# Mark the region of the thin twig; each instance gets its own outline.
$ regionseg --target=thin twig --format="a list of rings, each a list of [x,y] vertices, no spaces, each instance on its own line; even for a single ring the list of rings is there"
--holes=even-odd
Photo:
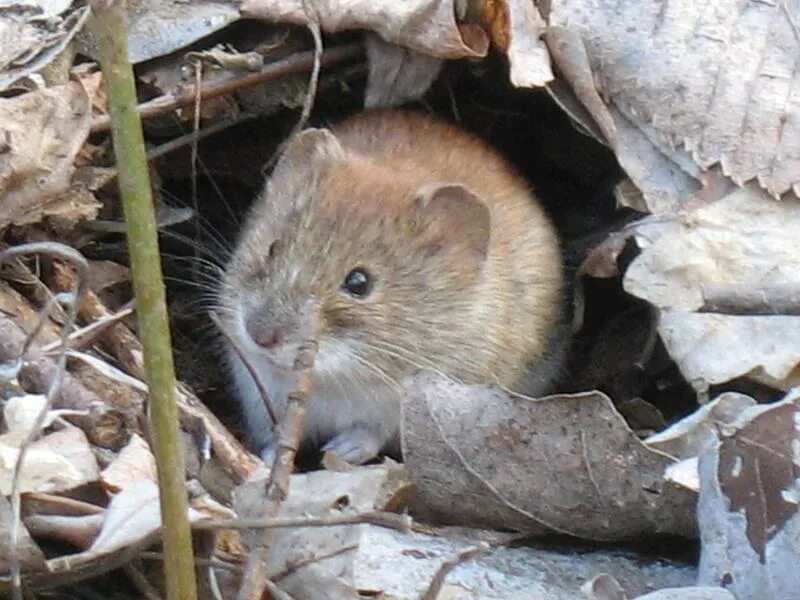
[[[102,318],[74,331],[67,336],[68,347],[72,349],[84,347],[93,341],[108,328],[117,323],[121,320],[133,314],[133,307],[127,307],[107,317]],[[61,349],[61,341],[57,340],[39,348],[41,352],[46,354]]]
[[[237,75],[227,79],[206,83],[201,90],[202,95],[206,100],[242,89],[275,80],[281,77],[304,72],[313,68],[315,61],[315,51],[308,51],[295,54],[282,60],[269,64],[257,73],[241,76]],[[190,88],[178,95],[167,94],[141,104],[137,108],[140,118],[147,118],[159,115],[177,108],[193,104],[196,95],[195,88]],[[349,44],[327,49],[320,60],[322,67],[327,67],[363,56],[363,47],[359,44]],[[110,126],[110,119],[106,114],[94,120],[91,127],[92,133],[109,130]]]
[[[420,596],[420,600],[434,600],[438,597],[447,575],[456,567],[474,558],[488,554],[492,549],[491,545],[483,543],[478,545],[471,547],[459,554],[455,557],[442,563],[432,579],[426,591]]]
[[[318,347],[316,327],[311,330],[310,338],[303,343],[298,351],[293,369],[298,376],[295,390],[288,394],[285,414],[278,428],[278,436],[276,457],[266,484],[264,516],[267,519],[276,517],[284,500],[288,495],[295,457],[302,438],[306,419],[306,402],[312,388],[314,362]],[[274,543],[275,529],[265,529],[256,548],[252,548],[238,596],[239,600],[260,600],[268,579],[267,569],[271,547]],[[311,315],[312,323],[317,324],[318,315]]]
[[[743,284],[725,284],[709,283],[701,285],[701,292],[704,302],[697,312],[736,315],[777,315],[796,316],[800,315],[800,282],[783,284],[774,284],[758,286]]]
[[[67,318],[61,330],[61,341],[64,348],[59,354],[55,371],[45,394],[46,400],[38,414],[28,434],[22,443],[14,467],[11,498],[12,518],[10,539],[11,551],[10,567],[12,584],[12,597],[16,600],[22,600],[21,570],[18,550],[21,522],[21,503],[20,482],[22,469],[29,447],[40,433],[55,396],[59,392],[66,367],[66,340],[70,327],[75,324],[78,302],[87,289],[88,264],[82,254],[68,246],[52,242],[42,242],[21,245],[3,250],[0,254],[0,263],[22,255],[34,253],[47,255],[72,263],[76,270],[78,277],[74,292],[70,294],[59,294],[55,297],[67,306],[66,312]],[[17,368],[21,368],[22,360],[30,342],[36,336],[30,335],[24,345]],[[45,317],[41,317],[34,333],[41,329]],[[48,302],[48,308],[45,312],[49,316],[52,309],[52,303]]]
[[[268,393],[241,345],[238,341],[222,324],[218,316],[213,310],[208,313],[210,319],[233,349],[245,367],[249,374],[261,397],[263,403],[270,418],[273,428],[278,424],[278,418]]]
[[[256,519],[232,519],[208,521],[197,521],[192,524],[193,530],[249,529],[268,529],[298,527],[326,527],[359,524],[369,524],[404,532],[410,531],[412,524],[412,520],[410,516],[389,512],[377,511],[368,513],[352,515],[334,515],[327,517],[266,518]]]
[[[316,554],[307,558],[296,561],[289,565],[283,570],[272,577],[272,580],[277,582],[306,566],[332,558],[359,548],[359,544],[355,543],[337,548],[322,554]]]
[[[294,138],[298,134],[303,130],[310,116],[318,90],[319,78],[323,53],[323,47],[321,27],[319,23],[319,16],[311,13],[311,7],[307,5],[307,1],[303,0],[304,10],[309,19],[307,27],[311,33],[314,41],[314,61],[300,117],[290,133],[283,141],[262,168],[262,171],[268,171]]]
[[[185,486],[185,458],[176,402],[176,385],[164,286],[159,253],[158,236],[141,123],[136,107],[136,93],[132,67],[129,63],[126,0],[92,0],[92,28],[108,95],[113,145],[118,172],[118,183],[125,216],[133,285],[149,390],[148,399],[152,446],[156,458],[165,555],[164,572],[167,599],[194,600],[197,596],[191,532],[188,520],[188,501]]]

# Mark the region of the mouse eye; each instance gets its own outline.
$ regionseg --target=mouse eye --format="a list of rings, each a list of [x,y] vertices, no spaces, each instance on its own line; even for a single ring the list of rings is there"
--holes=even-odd
[[[366,297],[371,291],[373,283],[372,277],[367,271],[362,268],[355,268],[349,272],[345,278],[342,286],[345,291],[351,295],[357,297]]]
[[[274,258],[277,253],[279,248],[279,244],[277,240],[275,240],[269,245],[268,252],[268,256],[270,259]]]

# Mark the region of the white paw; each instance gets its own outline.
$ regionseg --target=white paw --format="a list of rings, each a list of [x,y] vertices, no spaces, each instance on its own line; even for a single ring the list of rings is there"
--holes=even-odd
[[[362,427],[352,427],[341,432],[324,445],[322,449],[337,455],[344,460],[353,464],[361,464],[377,456],[383,445],[383,441],[380,436],[373,431]]]

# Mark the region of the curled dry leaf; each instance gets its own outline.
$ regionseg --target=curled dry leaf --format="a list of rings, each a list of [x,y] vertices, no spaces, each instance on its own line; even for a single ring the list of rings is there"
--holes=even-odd
[[[549,24],[573,31],[586,49],[592,76],[603,97],[663,151],[675,156],[675,148],[704,170],[718,164],[739,185],[754,179],[774,197],[800,187],[800,116],[792,91],[800,75],[796,67],[800,46],[797,4],[781,2],[750,2],[746,0],[721,0],[711,3],[680,0],[665,5],[659,0],[645,0],[621,5],[613,0],[552,0]]]
[[[644,445],[627,426],[608,398],[598,392],[533,399],[513,396],[489,386],[463,386],[424,373],[413,382],[403,408],[403,452],[410,475],[418,487],[415,499],[420,514],[452,523],[540,533],[543,528],[590,539],[605,540],[620,539],[658,532],[691,536],[694,532],[694,495],[664,482],[663,472],[673,459]]]
[[[650,139],[650,128],[625,116],[596,85],[594,59],[579,31],[557,25],[558,19],[552,15],[546,35],[547,44],[555,63],[570,86],[555,85],[548,88],[558,104],[580,123],[583,130],[591,132],[612,148],[620,165],[643,195],[647,208],[654,214],[673,214],[684,200],[693,196],[700,188],[700,170],[685,153],[667,148],[656,147]],[[604,27],[599,27],[599,35],[608,30]],[[586,122],[587,117],[593,121]]]
[[[333,32],[356,29],[372,30],[388,42],[409,48],[418,52],[441,58],[483,57],[487,54],[489,43],[488,36],[480,27],[456,23],[455,0],[408,0],[401,2],[366,0],[327,0],[310,3],[299,0],[242,0],[241,11],[244,16],[297,24],[319,23],[324,30]],[[306,13],[306,5],[313,8],[312,14]]]
[[[800,557],[800,457],[797,450],[800,445],[800,409],[798,405],[798,394],[794,392],[778,403],[750,408],[743,415],[732,432],[722,436],[718,444],[709,447],[700,460],[701,489],[698,510],[701,537],[700,584],[724,585],[738,598],[768,598],[783,600],[796,598],[800,583],[800,571],[796,568]]]
[[[40,438],[29,446],[22,469],[19,486],[20,492],[49,492],[66,491],[98,480],[99,470],[94,455],[82,430],[70,426]],[[7,495],[11,493],[14,468],[19,454],[19,447],[25,437],[12,433],[0,436],[0,493]]]
[[[735,191],[719,201],[705,205],[677,220],[670,226],[660,229],[661,235],[652,241],[644,239],[645,229],[640,232],[639,240],[644,240],[646,247],[628,268],[624,280],[625,290],[660,308],[659,331],[669,352],[687,379],[698,389],[703,390],[710,384],[721,383],[755,371],[763,372],[780,384],[800,362],[800,317],[784,316],[736,316],[692,313],[703,304],[701,285],[705,283],[738,283],[756,286],[789,281],[800,282],[800,264],[797,260],[797,240],[800,233],[800,204],[793,202],[777,203],[758,190],[746,189]],[[649,233],[658,233],[655,228],[649,228]]]
[[[0,166],[0,195],[4,199],[0,208],[0,231],[12,224],[21,225],[35,223],[50,213],[52,203],[53,210],[63,214],[65,200],[59,196],[68,193],[74,169],[74,161],[89,132],[91,113],[88,96],[79,83],[71,82],[65,85],[30,92],[13,98],[0,98]],[[65,197],[70,211],[77,211],[83,202],[94,202],[93,198],[69,196]]]
[[[495,45],[507,54],[510,68],[509,78],[515,87],[541,87],[554,79],[549,54],[542,38],[546,24],[534,2],[527,0],[485,0],[478,3],[482,19],[486,24]]]

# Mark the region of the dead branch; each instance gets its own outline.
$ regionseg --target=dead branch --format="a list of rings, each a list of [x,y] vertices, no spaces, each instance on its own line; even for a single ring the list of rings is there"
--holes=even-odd
[[[277,453],[271,472],[266,484],[264,519],[275,518],[288,495],[295,457],[304,431],[306,416],[306,401],[311,391],[313,380],[313,368],[318,346],[315,334],[299,348],[293,369],[298,375],[296,389],[288,395],[285,415],[278,429]],[[265,529],[262,533],[260,542],[257,547],[252,549],[247,564],[241,588],[238,595],[239,600],[259,600],[266,585],[269,553],[275,538],[275,529]]]
[[[700,285],[704,304],[696,312],[709,313],[716,313],[732,315],[775,315],[796,316],[800,315],[800,283],[778,284],[755,286],[744,284],[728,284],[709,283]]]
[[[254,519],[235,519],[208,521],[199,521],[192,524],[193,530],[250,529],[267,529],[297,527],[326,527],[359,524],[369,524],[404,532],[411,531],[412,519],[408,515],[379,511],[374,512],[352,515],[335,515],[327,517],[270,518]]]
[[[242,76],[238,75],[223,80],[207,83],[201,87],[200,94],[206,100],[242,89],[275,80],[281,77],[306,72],[314,67],[315,50],[296,54],[266,66],[259,72]],[[177,108],[193,104],[197,93],[193,86],[177,96],[168,94],[138,105],[139,115],[142,119],[159,115]],[[362,55],[363,50],[360,44],[349,44],[328,49],[323,54],[321,60],[322,67],[327,67],[354,59]],[[97,132],[108,130],[110,126],[110,119],[106,114],[93,120],[91,132]]]

